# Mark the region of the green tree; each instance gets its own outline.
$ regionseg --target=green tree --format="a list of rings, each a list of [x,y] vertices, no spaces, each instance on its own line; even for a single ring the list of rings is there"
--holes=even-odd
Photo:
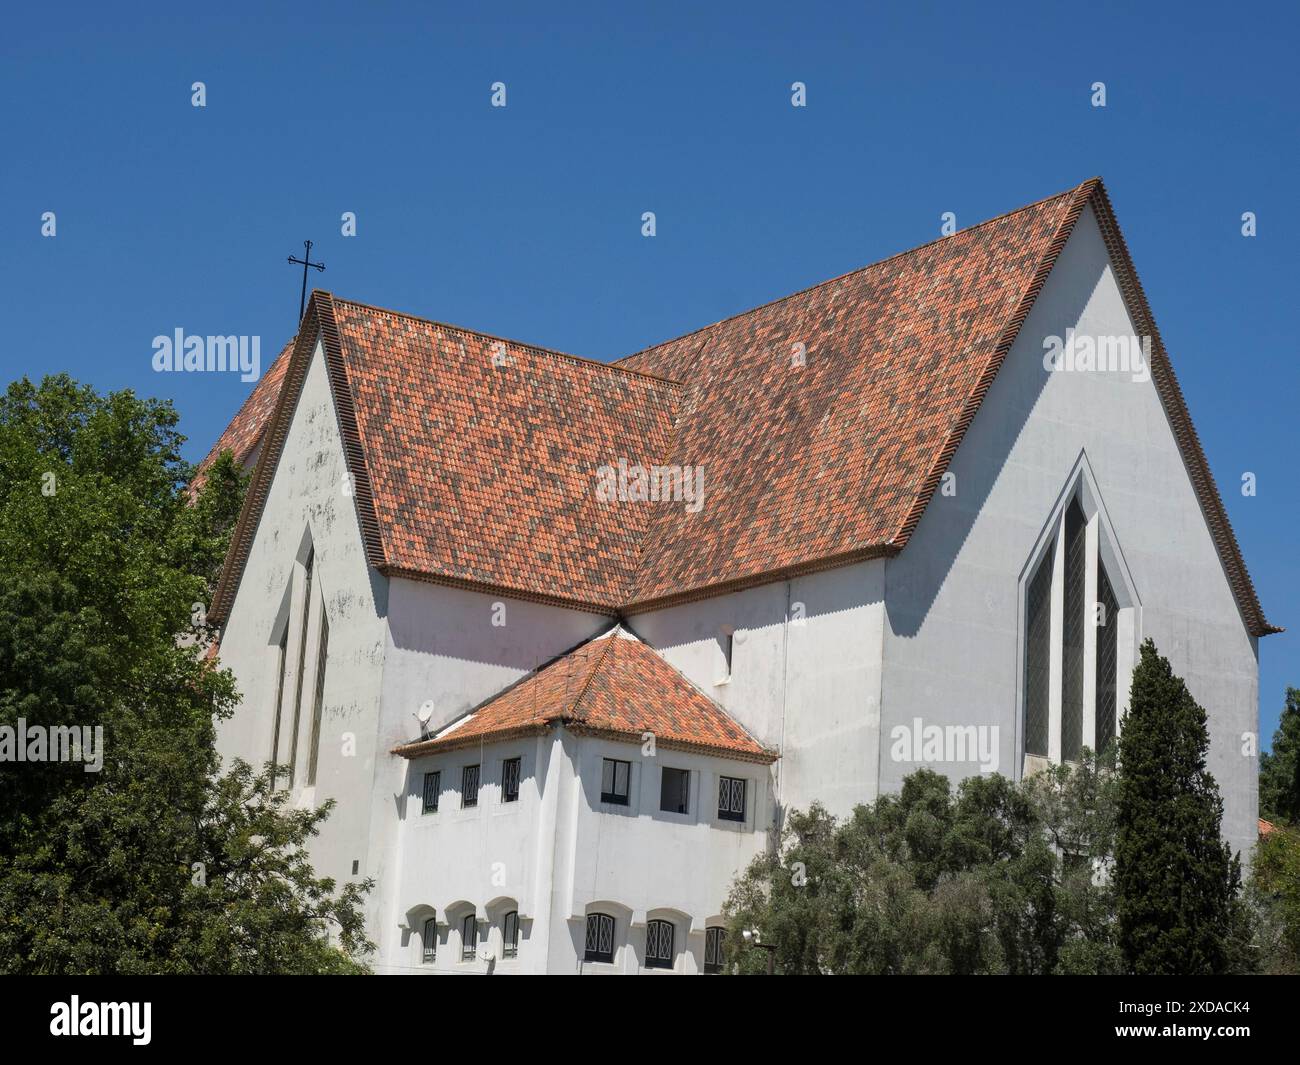
[[[177,416],[171,405],[120,392],[102,396],[64,376],[14,383],[0,399],[0,726],[12,736],[24,725],[101,727],[103,764],[96,773],[75,762],[0,763],[0,971],[49,973],[356,972],[367,949],[359,914],[365,884],[343,887],[313,876],[304,848],[328,811],[289,811],[263,775],[239,764],[222,776],[214,747],[215,721],[230,713],[236,699],[232,679],[206,656],[203,612],[244,484],[228,455],[215,466],[193,506],[186,488],[194,470],[181,460]]]
[[[1259,781],[1259,798],[1260,816],[1270,820],[1291,824],[1300,823],[1300,689],[1287,688],[1285,706],[1272,740],[1272,751],[1261,754]]]
[[[1133,675],[1129,709],[1120,735],[1115,880],[1120,945],[1128,968],[1137,974],[1219,974],[1232,968],[1235,926],[1241,918],[1239,860],[1221,838],[1222,801],[1215,780],[1205,767],[1209,741],[1205,714],[1149,638],[1142,644],[1140,661]]]
[[[767,952],[747,946],[742,932],[755,929],[773,950],[778,972],[856,974],[1117,972],[1112,889],[1099,873],[1109,855],[1113,832],[1113,775],[1090,765],[1054,768],[1018,785],[998,775],[969,777],[953,792],[948,779],[924,768],[906,777],[901,792],[858,807],[841,823],[819,806],[789,815],[778,849],[757,858],[735,882],[728,903],[728,964],[741,972],[765,972]]]

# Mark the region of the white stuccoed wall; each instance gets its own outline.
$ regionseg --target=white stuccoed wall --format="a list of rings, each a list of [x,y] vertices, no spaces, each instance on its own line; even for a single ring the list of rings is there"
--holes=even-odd
[[[1137,635],[1152,637],[1208,714],[1211,737],[1210,765],[1225,799],[1224,836],[1246,855],[1254,841],[1257,795],[1255,760],[1241,755],[1243,733],[1257,731],[1257,647],[1244,626],[1154,385],[1119,373],[1048,373],[1043,369],[1044,338],[1073,326],[1079,334],[1126,335],[1134,333],[1090,208],[1083,214],[950,466],[957,479],[956,497],[934,496],[907,548],[885,568],[887,631],[884,649],[882,790],[895,790],[914,765],[889,759],[889,730],[920,715],[928,723],[996,724],[1001,729],[1000,772],[1018,777],[1018,577],[1081,451],[1085,451],[1141,601]],[[955,767],[936,766],[956,777],[966,774]]]
[[[884,565],[879,559],[632,617],[628,623],[675,667],[721,705],[765,745],[784,753],[777,767],[780,803],[785,807],[805,809],[816,799],[837,815],[847,815],[856,804],[873,800],[877,793]],[[735,629],[732,676],[726,683],[718,683],[723,671],[723,653],[717,637],[728,624]]]
[[[284,603],[293,561],[309,529],[315,548],[314,585],[324,597],[331,626],[317,787],[304,795],[301,772],[293,801],[320,803],[333,797],[338,803],[310,850],[318,873],[343,882],[364,877],[369,863],[370,790],[377,760],[387,763],[387,751],[375,749],[386,628],[383,613],[387,582],[368,568],[352,498],[343,494],[344,454],[321,351],[316,348],[222,638],[221,663],[234,671],[243,705],[218,730],[218,749],[225,761],[237,756],[259,767],[270,757],[278,662],[272,634]],[[310,727],[313,662],[304,683],[300,750],[305,754]],[[283,731],[291,729],[292,691],[285,691]],[[355,738],[355,755],[345,756],[343,737],[350,732]],[[359,861],[359,877],[351,877],[352,861]],[[282,730],[281,752],[288,747]],[[288,653],[297,656],[292,639]]]

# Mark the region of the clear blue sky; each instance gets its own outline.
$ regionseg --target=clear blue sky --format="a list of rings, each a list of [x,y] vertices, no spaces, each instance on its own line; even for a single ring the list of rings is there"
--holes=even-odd
[[[294,331],[300,274],[284,261],[310,236],[329,269],[313,281],[336,293],[592,357],[613,358],[934,238],[945,210],[963,227],[1100,175],[1105,179],[1268,616],[1294,631],[1261,641],[1261,728],[1268,741],[1288,684],[1300,686],[1296,409],[1300,372],[1296,340],[1300,98],[1296,4],[1037,3],[463,4],[340,3],[105,6],[46,3],[9,8],[0,40],[0,302],[5,328],[0,380],[64,370],[101,388],[173,397],[197,460],[251,388],[233,376],[154,374],[151,338],[169,332],[261,335],[266,361]],[[657,212],[658,237],[640,237],[640,214]],[[489,107],[492,82],[506,82],[508,107]],[[790,84],[807,83],[808,107],[790,107]],[[1089,106],[1092,82],[1106,82],[1107,108]],[[40,237],[42,212],[57,212],[57,237]],[[1258,214],[1258,237],[1240,235],[1242,212]],[[342,212],[356,212],[358,236],[340,236]],[[1240,495],[1241,472],[1257,474],[1258,496]],[[207,107],[191,107],[192,82],[206,82]]]

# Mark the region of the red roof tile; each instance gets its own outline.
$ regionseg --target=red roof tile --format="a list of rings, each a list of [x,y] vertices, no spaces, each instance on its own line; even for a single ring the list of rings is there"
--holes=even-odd
[[[191,490],[197,492],[206,479],[206,471],[216,460],[224,450],[231,450],[237,464],[244,465],[254,453],[274,411],[288,365],[294,342],[291,340],[266,370],[234,417],[200,464],[191,485]]]
[[[1152,373],[1247,626],[1255,636],[1278,630],[1265,620],[1105,193],[1093,182],[607,365],[314,293],[295,352],[280,392],[295,399],[317,336],[323,338],[369,560],[380,571],[614,614],[635,612],[903,550],[1085,205],[1093,206],[1135,325],[1153,340]],[[697,513],[683,504],[605,504],[596,499],[597,469],[624,459],[628,465],[703,467],[704,505]],[[229,606],[272,475],[269,468],[256,476],[210,616],[220,621]],[[268,422],[268,447],[277,454],[293,410],[290,402]],[[793,365],[795,344],[802,344],[802,366]]]
[[[557,724],[577,732],[641,744],[644,733],[652,733],[657,747],[687,750],[764,763],[774,762],[776,755],[762,746],[722,709],[666,662],[657,652],[619,626],[543,667],[428,740],[398,746],[393,752],[409,758],[542,731]]]

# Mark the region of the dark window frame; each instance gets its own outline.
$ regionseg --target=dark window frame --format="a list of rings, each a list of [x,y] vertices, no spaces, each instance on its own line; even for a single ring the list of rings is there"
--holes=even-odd
[[[461,809],[477,807],[480,787],[480,763],[462,766],[461,799]]]
[[[471,912],[464,917],[461,922],[461,962],[474,961],[477,957],[478,931],[478,922],[476,913]]]
[[[441,774],[440,769],[423,773],[422,794],[422,814],[438,812],[441,787]],[[429,788],[432,782],[433,788]]]
[[[421,964],[432,964],[436,962],[437,929],[436,915],[431,915],[424,920],[421,930]]]
[[[512,910],[505,914],[502,921],[502,953],[503,959],[517,958],[518,953],[519,923],[517,910]]]
[[[630,804],[630,795],[631,761],[609,758],[602,758],[601,802],[605,803],[626,806]],[[608,792],[605,788],[605,765],[613,766],[610,782],[613,790]],[[624,788],[623,793],[618,793],[618,769],[621,765],[625,769]]]
[[[615,941],[616,923],[614,917],[601,911],[587,914],[584,960],[603,963],[613,963],[616,950]],[[602,930],[607,930],[607,950],[601,951]]]
[[[502,764],[501,785],[501,802],[506,803],[517,802],[519,798],[520,781],[522,776],[522,757],[516,757],[504,759]]]
[[[724,964],[724,956],[725,928],[718,926],[711,926],[706,929],[706,937],[704,963],[704,974],[719,974],[723,972]]]
[[[646,950],[645,967],[672,970],[675,965],[675,927],[671,921],[660,919],[651,919],[646,924]]]
[[[661,770],[660,811],[676,815],[690,815],[690,770],[664,766]],[[673,788],[669,783],[670,779],[676,780],[679,784]],[[676,774],[671,779],[669,774]]]
[[[747,808],[747,787],[748,781],[744,778],[738,778],[719,775],[718,815],[720,820],[742,823],[746,822]],[[734,807],[737,789],[739,793],[739,810]]]

